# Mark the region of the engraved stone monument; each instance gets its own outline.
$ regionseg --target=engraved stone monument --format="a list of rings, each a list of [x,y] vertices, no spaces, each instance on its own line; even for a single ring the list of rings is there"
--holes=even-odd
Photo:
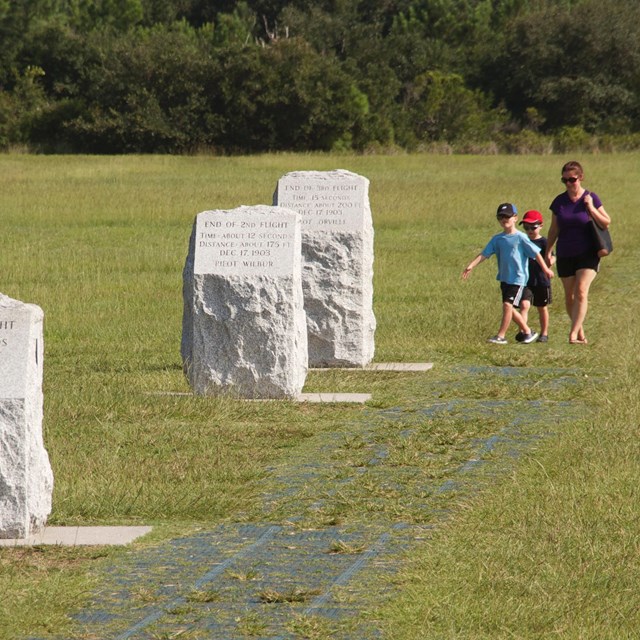
[[[374,336],[376,324],[373,308],[373,226],[368,194],[369,180],[345,169],[325,172],[311,171],[290,172],[279,179],[274,197],[274,204],[296,211],[301,217],[303,265],[303,287],[307,320],[309,351],[309,365],[317,367],[363,367],[372,361],[374,353]]]
[[[199,395],[227,394],[243,398],[295,398],[302,390],[307,372],[307,339],[301,276],[301,235],[299,218],[295,212],[281,207],[259,205],[227,210],[206,211],[197,215],[193,226],[188,254],[183,273],[183,290],[184,306],[181,350],[184,372],[194,392]]]
[[[23,303],[0,294],[0,538],[25,538],[43,528],[51,511],[53,476],[42,435],[43,401],[42,381],[43,377],[43,310],[36,305]]]

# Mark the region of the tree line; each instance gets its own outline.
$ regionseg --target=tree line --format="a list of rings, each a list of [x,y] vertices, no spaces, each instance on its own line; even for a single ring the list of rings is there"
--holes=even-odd
[[[43,153],[252,153],[270,151],[429,149],[452,152],[545,152],[573,149],[621,149],[640,148],[640,2],[629,0],[330,0],[0,0],[0,149],[22,148]]]

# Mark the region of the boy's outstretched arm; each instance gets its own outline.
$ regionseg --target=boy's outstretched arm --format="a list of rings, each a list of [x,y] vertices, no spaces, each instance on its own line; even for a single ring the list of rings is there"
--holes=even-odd
[[[487,259],[486,257],[480,254],[463,270],[462,277],[465,281],[469,277],[471,270],[480,263]]]

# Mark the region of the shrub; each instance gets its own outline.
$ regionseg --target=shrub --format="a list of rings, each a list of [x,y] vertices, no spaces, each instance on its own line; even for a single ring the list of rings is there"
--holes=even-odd
[[[553,137],[555,150],[562,152],[579,152],[591,150],[595,145],[595,138],[586,132],[582,127],[576,126],[571,127],[567,126],[558,130]]]
[[[524,129],[518,132],[501,134],[497,138],[497,143],[502,151],[507,153],[523,155],[528,154],[549,154],[553,152],[554,146],[553,138],[528,129]]]

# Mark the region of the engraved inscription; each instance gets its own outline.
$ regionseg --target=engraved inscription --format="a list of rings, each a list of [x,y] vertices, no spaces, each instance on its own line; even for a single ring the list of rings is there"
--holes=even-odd
[[[353,231],[358,229],[362,222],[364,195],[364,188],[363,184],[350,181],[334,181],[290,178],[284,177],[280,182],[278,194],[278,205],[294,210],[301,215],[301,225],[303,232],[312,230],[335,231]]]
[[[9,320],[4,320],[0,319],[0,349],[8,347],[11,339],[15,335],[15,331],[14,331],[17,321],[13,319]]]
[[[295,218],[293,214],[268,216],[264,215],[241,214],[232,216],[223,212],[204,212],[198,216],[196,228],[196,247],[194,269],[195,274],[212,274],[231,275],[235,274],[276,276],[292,274],[293,266],[293,255],[295,239]]]
[[[26,372],[28,367],[28,362],[33,356],[32,349],[35,343],[30,341],[31,312],[27,309],[0,310],[0,398],[16,398],[23,397]]]

